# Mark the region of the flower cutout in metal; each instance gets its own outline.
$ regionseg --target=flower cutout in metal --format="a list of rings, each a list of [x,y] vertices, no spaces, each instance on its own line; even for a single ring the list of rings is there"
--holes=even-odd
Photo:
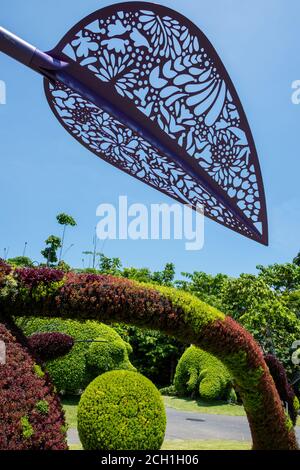
[[[72,28],[52,51],[35,57],[30,63],[22,57],[22,61],[45,76],[45,89],[48,102],[59,121],[74,138],[102,159],[176,200],[194,206],[203,205],[206,216],[242,235],[264,244],[268,244],[268,234],[265,196],[257,152],[248,122],[235,88],[217,53],[205,35],[187,18],[169,8],[145,2],[131,2],[116,4],[99,10],[85,18]],[[43,63],[50,58],[50,66]]]

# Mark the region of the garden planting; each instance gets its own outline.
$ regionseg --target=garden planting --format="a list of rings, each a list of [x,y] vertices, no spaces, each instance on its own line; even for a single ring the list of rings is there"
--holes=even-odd
[[[20,268],[14,269],[2,262],[0,274],[0,306],[2,327],[0,340],[7,342],[7,363],[1,366],[0,408],[1,436],[5,436],[10,432],[15,436],[15,446],[25,448],[65,448],[63,421],[60,417],[59,401],[48,383],[48,377],[34,359],[27,340],[21,339],[12,321],[12,317],[59,318],[63,320],[92,320],[110,324],[117,322],[132,324],[139,327],[155,329],[201,348],[216,357],[225,365],[237,388],[245,409],[252,433],[253,449],[297,449],[293,423],[285,409],[261,349],[250,333],[234,320],[190,294],[174,288],[157,285],[149,285],[108,275],[66,273],[57,269],[43,268]],[[16,404],[20,393],[24,402],[15,410],[3,405],[14,395]],[[44,410],[44,414],[37,409],[37,403],[43,400],[48,402],[49,410],[48,415],[44,406],[38,407]],[[20,384],[11,379],[14,372],[23,378]],[[14,361],[16,347],[22,357],[21,361]],[[48,421],[47,438],[41,431],[41,422],[44,430]],[[22,392],[26,376],[28,395]],[[38,399],[34,398],[30,392],[32,384]],[[1,447],[6,449],[7,443],[2,437]],[[51,428],[54,434],[51,438]]]

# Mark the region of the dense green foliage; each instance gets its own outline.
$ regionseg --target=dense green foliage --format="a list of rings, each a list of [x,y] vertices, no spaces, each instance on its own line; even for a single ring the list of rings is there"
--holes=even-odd
[[[182,289],[191,293],[199,298],[203,301],[220,309],[222,305],[222,290],[225,282],[229,279],[227,275],[223,274],[218,274],[215,276],[202,272],[197,272],[197,271],[191,274],[189,273],[182,273],[185,279],[175,282],[176,287]]]
[[[169,385],[173,380],[177,363],[183,352],[186,346],[175,338],[170,337],[155,330],[143,329],[133,326],[123,325],[114,325],[114,329],[120,334],[125,341],[129,342],[132,347],[133,351],[131,359],[132,363],[138,371],[147,377],[159,387],[163,387]]]
[[[67,320],[62,320],[58,318],[46,319],[28,318],[20,318],[18,322],[25,334],[29,336],[34,333],[57,332],[63,333],[70,336],[74,339],[75,343],[71,351],[64,356],[59,358],[50,360],[46,362],[47,369],[56,387],[59,392],[73,393],[77,393],[85,388],[89,382],[102,373],[115,369],[123,369],[130,370],[134,369],[129,360],[128,355],[132,350],[130,345],[122,340],[120,336],[110,327],[97,322],[89,321],[82,323],[77,321]]]
[[[267,266],[258,265],[257,268],[259,272],[258,276],[264,280],[267,285],[279,293],[287,291],[290,292],[299,289],[300,283],[300,266],[294,263],[289,263],[281,264],[275,263],[275,264]]]
[[[166,426],[166,416],[162,399],[159,392],[149,380],[137,372],[119,371],[113,371],[100,375],[87,387],[80,400],[78,408],[78,430],[81,442],[85,450],[159,450],[163,442]]]
[[[300,339],[300,321],[295,313],[287,307],[284,297],[269,286],[268,286],[262,276],[246,275],[241,275],[239,278],[231,280],[224,285],[222,300],[223,306],[223,310],[241,323],[247,330],[251,332],[257,341],[259,342],[265,353],[275,354],[284,365],[290,377],[292,376],[294,368],[291,359],[290,349],[294,341]]]
[[[237,278],[231,278],[224,274],[210,275],[203,272],[183,273],[184,279],[179,281],[174,281],[175,271],[173,263],[167,263],[162,271],[152,273],[148,268],[123,268],[120,258],[111,258],[99,253],[95,253],[99,257],[98,269],[88,269],[89,272],[115,275],[135,280],[139,282],[170,286],[174,284],[179,288],[191,293],[210,305],[214,306],[237,320],[251,332],[260,344],[266,354],[275,354],[284,365],[286,369],[290,380],[294,380],[298,370],[291,362],[291,349],[293,341],[300,339],[300,266],[295,262],[280,265],[276,264],[266,267],[258,266],[258,275],[243,274]],[[117,330],[123,338],[131,343],[134,351],[133,361],[136,368],[160,386],[168,386],[172,381],[175,368],[184,348],[183,344],[158,332],[120,325]]]
[[[140,282],[155,283],[162,285],[171,286],[173,283],[175,275],[175,267],[173,263],[167,263],[162,271],[156,271],[152,273],[149,268],[122,268],[122,264],[120,258],[110,258],[101,253],[99,260],[99,267],[98,272],[102,274],[110,274],[120,276]]]
[[[205,351],[194,346],[190,346],[184,353],[180,359],[177,366],[174,381],[175,388],[180,396],[191,396],[194,398],[199,397],[205,400],[230,400],[235,401],[235,394],[232,385],[232,378],[229,372],[222,362],[212,355]]]

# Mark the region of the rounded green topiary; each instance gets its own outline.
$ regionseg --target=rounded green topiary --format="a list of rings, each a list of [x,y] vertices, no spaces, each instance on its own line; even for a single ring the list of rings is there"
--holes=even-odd
[[[34,333],[57,332],[67,334],[75,340],[75,344],[70,352],[64,356],[56,359],[48,360],[46,363],[47,370],[56,388],[60,392],[64,392],[70,394],[75,394],[84,389],[94,378],[103,373],[113,369],[135,370],[129,360],[128,354],[131,352],[131,346],[127,343],[110,327],[101,323],[93,321],[89,321],[83,322],[71,320],[63,320],[58,318],[48,319],[35,318],[23,319],[17,320],[24,333],[28,336]],[[87,340],[92,340],[96,342],[83,342]]]
[[[180,359],[177,366],[174,381],[175,388],[180,395],[187,396],[197,396],[205,400],[219,400],[226,399],[232,401],[236,401],[236,396],[232,387],[232,380],[229,372],[225,366],[214,356],[203,350],[194,346],[190,346],[184,353]]]
[[[96,378],[87,388],[81,397],[78,408],[78,430],[81,442],[85,450],[159,450],[163,442],[166,426],[166,415],[162,398],[158,390],[151,381],[137,372],[127,371],[110,371]]]

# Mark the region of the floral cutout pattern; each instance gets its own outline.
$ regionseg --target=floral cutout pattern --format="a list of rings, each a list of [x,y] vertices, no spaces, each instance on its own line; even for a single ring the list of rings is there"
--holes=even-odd
[[[255,151],[249,144],[237,104],[232,96],[232,85],[227,83],[216,59],[199,35],[169,10],[164,14],[156,11],[153,4],[149,10],[129,4],[114,5],[114,12],[109,14],[95,14],[95,19],[87,24],[84,19],[76,33],[68,36],[61,48],[62,52],[89,70],[100,80],[111,85],[120,96],[130,100],[135,107],[179,144],[187,153],[227,194],[232,201],[259,232],[263,232],[264,214],[261,202],[264,198],[262,185],[257,178],[259,168]],[[252,238],[252,232],[225,207],[173,162],[158,153],[156,149],[112,118],[65,87],[59,85],[49,86],[49,100],[57,115],[71,134],[104,159],[171,196],[194,205],[198,202],[205,205],[205,214],[230,228]]]
[[[195,207],[199,204],[206,207],[206,215],[223,224],[252,238],[251,231],[245,226],[241,226],[236,220],[234,214],[213,197],[203,188],[174,163],[160,154],[147,142],[108,114],[84,99],[79,95],[62,85],[50,85],[50,90],[53,109],[56,114],[62,121],[71,134],[103,159],[175,199]]]

